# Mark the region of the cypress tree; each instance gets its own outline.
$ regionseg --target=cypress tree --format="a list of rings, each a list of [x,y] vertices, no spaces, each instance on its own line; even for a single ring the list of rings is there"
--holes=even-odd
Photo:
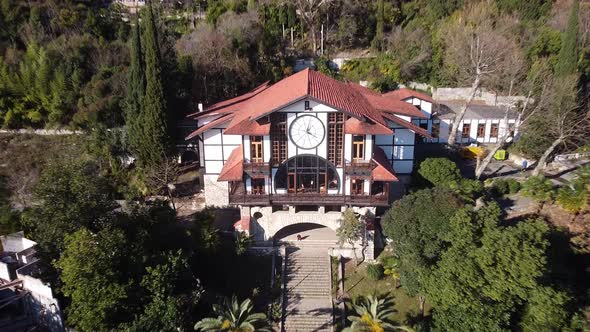
[[[146,80],[146,85],[139,125],[143,127],[142,134],[142,139],[140,151],[138,155],[141,164],[148,166],[155,165],[162,161],[168,151],[170,141],[167,132],[167,103],[164,90],[162,76],[162,68],[155,20],[153,11],[151,1],[147,2],[144,36],[145,74]]]
[[[145,91],[145,75],[143,69],[143,60],[142,55],[139,19],[137,16],[131,42],[130,59],[130,66],[128,76],[128,91],[125,106],[125,119],[127,130],[127,141],[132,151],[137,154],[139,151],[139,146],[142,141],[142,127],[138,126],[142,105],[142,101]]]
[[[579,26],[579,20],[578,16],[579,8],[579,4],[578,0],[574,0],[572,6],[568,20],[566,31],[563,38],[555,70],[556,75],[562,77],[575,73],[577,68],[577,38]]]

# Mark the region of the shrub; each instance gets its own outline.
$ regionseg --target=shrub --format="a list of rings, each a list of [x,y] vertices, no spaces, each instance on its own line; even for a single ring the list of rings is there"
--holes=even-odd
[[[509,189],[509,194],[514,194],[519,192],[521,188],[521,184],[516,179],[509,178],[507,181]]]
[[[525,196],[530,197],[537,201],[542,202],[548,201],[552,199],[553,195],[553,185],[550,180],[547,179],[543,176],[532,176],[525,181],[522,186],[522,194]]]
[[[439,186],[450,187],[454,184],[457,184],[462,178],[456,165],[454,162],[446,158],[428,158],[420,164],[418,173],[425,179],[430,182],[434,186]]]
[[[588,199],[588,192],[583,182],[578,181],[570,186],[565,186],[559,189],[556,200],[559,205],[566,210],[570,212],[575,213],[579,212],[587,205]]]
[[[367,268],[367,275],[370,280],[376,281],[382,279],[384,275],[384,269],[382,265],[380,264],[369,264]]]
[[[494,195],[501,196],[505,195],[509,193],[509,185],[506,179],[498,179],[493,182],[492,186],[492,190]]]
[[[498,196],[502,196],[508,194],[512,194],[516,193],[520,190],[521,186],[519,182],[515,179],[510,178],[506,179],[498,179],[494,180],[491,186],[492,194]]]

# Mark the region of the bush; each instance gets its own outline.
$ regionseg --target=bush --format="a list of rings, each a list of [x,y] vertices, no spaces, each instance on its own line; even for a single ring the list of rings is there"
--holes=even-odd
[[[367,268],[367,275],[370,280],[376,281],[382,279],[384,275],[384,269],[382,265],[380,264],[369,264]]]
[[[494,195],[501,196],[505,195],[509,193],[509,185],[506,179],[498,179],[494,181],[492,185],[492,191]]]
[[[509,194],[514,194],[519,192],[521,188],[521,184],[516,179],[509,178],[507,181],[509,189]]]
[[[492,194],[498,196],[502,196],[508,194],[515,194],[520,190],[521,186],[519,182],[515,179],[510,178],[506,179],[498,179],[494,180],[491,186],[492,188]]]
[[[449,188],[454,184],[458,184],[462,178],[460,174],[459,170],[454,162],[446,158],[428,158],[420,164],[418,172],[422,177],[428,181],[434,186],[441,186]]]
[[[578,181],[571,186],[565,186],[559,189],[556,200],[559,205],[566,210],[573,213],[577,213],[581,211],[587,204],[588,200],[588,192],[583,182]]]
[[[548,201],[552,199],[554,193],[553,190],[553,185],[550,180],[547,179],[543,176],[532,176],[525,181],[522,186],[522,194],[525,196],[530,197],[537,201],[542,202]]]

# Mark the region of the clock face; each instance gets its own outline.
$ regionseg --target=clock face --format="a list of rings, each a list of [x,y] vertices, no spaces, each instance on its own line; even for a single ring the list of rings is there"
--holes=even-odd
[[[323,123],[317,117],[310,115],[303,115],[294,119],[289,128],[290,138],[296,146],[302,149],[312,149],[318,146],[323,141],[325,134],[325,129]]]

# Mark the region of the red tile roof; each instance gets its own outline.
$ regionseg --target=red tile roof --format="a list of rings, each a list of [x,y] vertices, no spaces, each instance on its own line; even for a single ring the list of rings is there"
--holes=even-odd
[[[380,134],[391,134],[384,119],[393,114],[424,118],[425,116],[414,106],[397,98],[391,97],[401,93],[382,95],[357,84],[338,81],[318,72],[307,69],[288,77],[272,85],[266,83],[245,94],[210,106],[205,111],[189,115],[197,119],[204,116],[217,114],[226,115],[224,119],[230,122],[225,132],[229,134],[244,135],[265,135],[269,133],[270,126],[259,121],[264,116],[302,99],[309,98],[348,114],[357,120],[349,122],[352,128],[347,129],[347,133],[355,133],[361,130],[365,133]],[[407,122],[399,124],[405,126]]]
[[[243,176],[243,149],[241,145],[233,149],[229,157],[225,162],[219,175],[217,179],[218,182],[223,181],[241,181]]]
[[[412,90],[405,88],[400,88],[400,89],[389,92],[384,94],[385,97],[393,97],[399,100],[404,100],[413,97],[432,103],[434,103],[434,101],[431,96],[427,95],[427,94]]]
[[[389,98],[365,87],[355,84],[349,83],[353,88],[361,92],[370,104],[376,109],[382,112],[404,115],[412,117],[426,118],[426,116],[415,106],[399,99],[389,97]]]
[[[372,176],[373,180],[378,181],[385,181],[387,182],[398,181],[398,179],[395,175],[395,173],[391,166],[391,164],[387,158],[383,150],[379,147],[375,146],[374,148],[372,160],[378,165],[372,171]]]
[[[384,117],[389,120],[401,126],[411,130],[416,133],[420,135],[431,139],[433,138],[428,132],[428,131],[416,125],[397,116],[396,115],[384,114]]]
[[[376,123],[363,122],[351,117],[352,118],[347,119],[344,126],[346,134],[361,135],[371,134],[378,135],[391,135],[394,133],[393,130],[384,125]]]
[[[230,115],[224,115],[200,127],[185,138],[185,140],[189,140],[202,133],[209,129],[213,128],[218,125],[226,122],[232,119]]]

